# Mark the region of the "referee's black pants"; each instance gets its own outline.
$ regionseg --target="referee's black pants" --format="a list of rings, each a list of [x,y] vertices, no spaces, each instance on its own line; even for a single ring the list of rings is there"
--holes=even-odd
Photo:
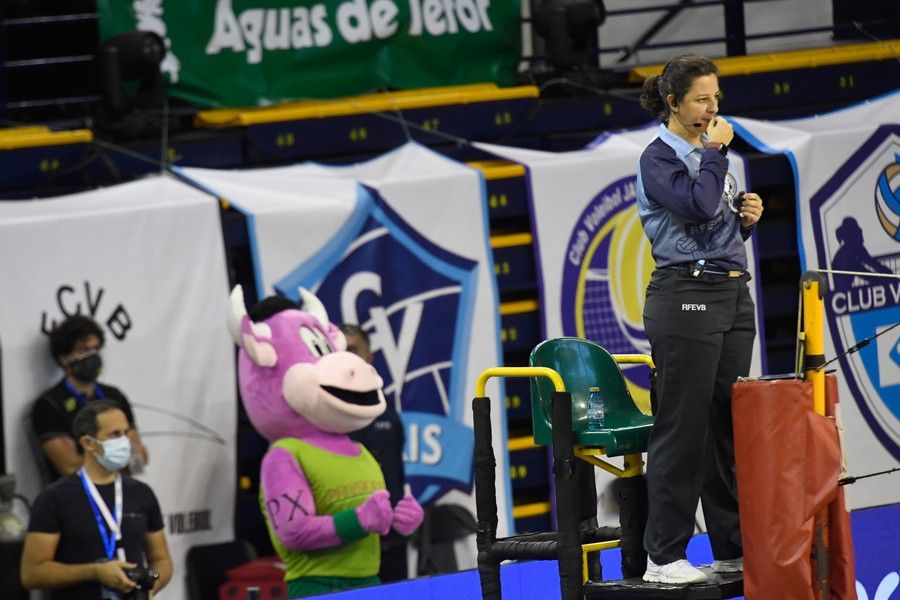
[[[696,506],[700,497],[714,557],[720,561],[742,556],[734,464],[731,400],[731,388],[737,377],[748,375],[755,332],[755,308],[749,293],[747,273],[735,278],[711,274],[692,277],[688,272],[674,269],[657,269],[648,286],[643,318],[657,372],[655,422],[649,438],[647,475],[649,516],[643,544],[654,564],[664,564],[685,558],[686,545],[694,533]]]

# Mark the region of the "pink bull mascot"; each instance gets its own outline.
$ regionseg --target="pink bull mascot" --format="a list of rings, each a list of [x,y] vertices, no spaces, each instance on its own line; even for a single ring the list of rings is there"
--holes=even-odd
[[[242,289],[238,285],[231,294],[230,331],[239,347],[238,378],[245,409],[255,429],[272,443],[260,466],[260,503],[273,545],[285,565],[289,599],[378,583],[380,560],[379,535],[387,535],[392,528],[402,535],[410,535],[423,520],[423,509],[409,493],[392,508],[379,465],[365,447],[352,441],[346,433],[365,427],[385,410],[382,381],[372,366],[347,350],[344,334],[329,320],[323,305],[312,293],[300,288],[305,310],[285,309],[258,323],[251,321],[245,309]]]

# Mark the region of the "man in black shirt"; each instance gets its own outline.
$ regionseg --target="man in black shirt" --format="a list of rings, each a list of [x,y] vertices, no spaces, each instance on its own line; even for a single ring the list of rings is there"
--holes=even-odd
[[[158,574],[152,589],[153,594],[164,586],[172,577],[172,562],[168,551],[161,512],[155,496],[148,485],[118,473],[127,464],[131,451],[127,435],[129,428],[125,413],[109,402],[96,400],[83,408],[74,420],[74,429],[84,460],[80,470],[51,484],[37,497],[32,510],[21,562],[21,577],[24,588],[51,588],[53,599],[80,600],[115,598],[134,589],[136,585],[126,574],[126,569],[149,567]]]
[[[31,418],[33,433],[39,443],[51,480],[76,472],[81,467],[82,461],[73,432],[73,422],[79,409],[94,400],[108,400],[124,412],[130,427],[129,437],[136,457],[142,463],[146,463],[148,456],[136,428],[130,404],[124,394],[115,387],[97,382],[102,366],[100,351],[104,343],[104,332],[94,320],[82,315],[77,315],[67,319],[51,332],[49,336],[51,354],[56,362],[65,370],[66,375],[60,382],[40,395],[32,407]]]
[[[352,440],[363,444],[378,462],[383,472],[386,488],[390,494],[392,507],[404,496],[405,477],[402,453],[405,442],[405,436],[402,423],[392,403],[388,401],[385,412],[366,427],[348,434]],[[405,538],[392,530],[388,535],[381,538],[381,546],[382,556],[379,577],[383,583],[408,579],[407,545]],[[368,334],[357,325],[345,324],[340,326],[347,340],[347,350],[372,363],[373,357]]]

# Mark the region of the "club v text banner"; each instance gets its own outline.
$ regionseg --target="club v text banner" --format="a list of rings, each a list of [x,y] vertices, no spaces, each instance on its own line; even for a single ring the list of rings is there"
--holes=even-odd
[[[735,118],[736,132],[765,153],[785,153],[794,172],[797,203],[798,241],[803,269],[857,272],[861,275],[826,273],[825,316],[825,361],[841,357],[827,367],[836,368],[849,474],[855,477],[896,467],[900,456],[900,325],[900,236],[900,92],[848,108],[810,118],[772,122]],[[861,479],[847,487],[849,507],[857,508],[900,502],[900,487],[887,476]],[[858,352],[846,354],[848,350],[871,338]]]
[[[227,330],[227,280],[218,204],[214,198],[168,176],[157,176],[118,186],[46,200],[0,202],[0,280],[5,297],[0,306],[0,333],[4,440],[8,470],[16,475],[18,491],[32,501],[42,486],[26,428],[32,400],[63,377],[51,358],[46,334],[69,315],[90,315],[105,331],[104,368],[100,380],[121,389],[132,404],[136,424],[149,453],[149,464],[137,478],[149,484],[158,498],[176,574],[164,592],[165,597],[185,598],[185,555],[191,546],[232,540],[234,515],[236,402],[233,345]]]
[[[405,89],[485,82],[507,85],[514,83],[520,52],[520,3],[511,0],[279,0],[97,0],[101,39],[136,29],[155,32],[163,38],[168,52],[160,68],[169,80],[171,94],[201,106],[216,107],[261,106],[305,98],[332,98],[389,89]]]
[[[352,167],[295,166],[244,171],[183,169],[184,175],[222,196],[247,215],[259,297],[277,293],[297,300],[299,285],[314,291],[324,304],[333,323],[358,323],[370,336],[376,369],[384,380],[384,393],[400,415],[406,429],[405,472],[413,492],[423,504],[453,502],[474,511],[472,406],[477,376],[485,369],[502,364],[496,290],[489,241],[484,182],[479,173],[412,142],[381,157]],[[492,412],[501,531],[511,528],[511,499],[506,457],[506,433],[502,386],[491,380],[488,394],[497,400]]]

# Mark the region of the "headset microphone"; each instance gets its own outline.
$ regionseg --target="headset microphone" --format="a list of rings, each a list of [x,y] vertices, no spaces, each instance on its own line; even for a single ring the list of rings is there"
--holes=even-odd
[[[677,111],[674,110],[674,107],[670,107],[671,112],[682,126],[687,130],[687,124],[682,121],[678,116]],[[690,125],[695,128],[702,128],[703,124],[700,122],[695,122]]]

